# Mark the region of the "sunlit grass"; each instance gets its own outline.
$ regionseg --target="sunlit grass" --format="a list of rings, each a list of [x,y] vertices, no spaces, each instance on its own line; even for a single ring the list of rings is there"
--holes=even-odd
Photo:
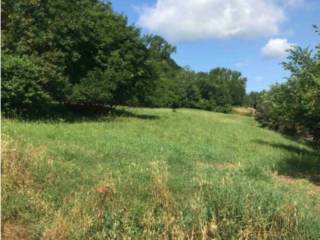
[[[256,122],[251,118],[239,115],[229,115],[196,110],[180,109],[175,112],[169,109],[128,109],[132,114],[128,117],[108,118],[83,121],[76,119],[72,122],[56,121],[51,123],[4,120],[2,128],[3,170],[3,207],[2,218],[5,224],[28,228],[32,238],[61,239],[168,239],[300,239],[320,239],[320,193],[316,178],[319,174],[320,155],[317,151],[304,144],[286,138],[277,133],[258,127]]]

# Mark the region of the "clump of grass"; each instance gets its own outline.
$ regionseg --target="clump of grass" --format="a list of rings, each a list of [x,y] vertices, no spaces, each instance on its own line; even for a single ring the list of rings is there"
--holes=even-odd
[[[35,212],[37,207],[32,200],[27,196],[31,195],[34,197],[38,194],[34,192],[36,185],[32,176],[31,165],[36,166],[40,162],[41,154],[39,150],[28,148],[23,148],[10,138],[4,135],[2,139],[1,153],[2,157],[2,190],[3,188],[2,197],[3,206],[2,211],[3,220],[11,220],[13,221],[18,220],[21,222],[28,220],[28,216],[24,213],[23,209],[31,209]]]
[[[10,226],[11,229],[18,228],[26,225],[30,236],[24,236],[31,239],[41,237],[45,239],[69,239],[77,232],[81,237],[85,233],[92,223],[92,218],[86,213],[95,207],[91,199],[92,195],[78,194],[77,189],[71,190],[60,199],[59,194],[55,185],[60,183],[59,179],[63,178],[67,185],[68,178],[75,174],[79,174],[76,169],[70,169],[70,166],[57,162],[53,164],[53,160],[47,160],[44,149],[17,142],[6,136],[2,136],[2,200],[3,204],[2,213],[2,219],[4,223],[4,227]],[[39,179],[39,176],[44,176],[45,173],[48,176]],[[58,178],[54,181],[51,176],[55,176]],[[77,222],[76,226],[71,224]],[[60,186],[61,191],[65,190]],[[14,234],[15,230],[10,232]],[[8,236],[9,239],[14,237]]]
[[[252,116],[254,115],[256,110],[254,108],[248,107],[234,107],[232,110],[233,113],[242,115],[247,116]]]
[[[149,205],[147,210],[144,216],[144,229],[143,234],[145,239],[185,239],[185,235],[181,226],[179,223],[179,213],[176,208],[174,200],[170,192],[167,187],[167,178],[168,176],[167,165],[163,162],[156,161],[151,163],[151,193]]]
[[[240,239],[318,239],[320,227],[318,223],[319,219],[317,211],[313,213],[309,212],[307,208],[315,204],[296,194],[284,194],[281,189],[273,186],[269,182],[251,180],[243,181],[243,178],[239,176],[226,176],[219,180],[213,185],[207,185],[204,191],[206,202],[206,206],[211,215],[215,216],[218,228],[218,236],[224,239],[228,239],[232,236],[236,236]],[[309,205],[308,207],[303,207],[303,201],[307,201]]]

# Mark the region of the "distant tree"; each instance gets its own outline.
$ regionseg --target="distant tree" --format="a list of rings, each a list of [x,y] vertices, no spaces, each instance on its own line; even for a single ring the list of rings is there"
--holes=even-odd
[[[247,79],[243,77],[241,73],[239,72],[224,68],[216,68],[210,71],[210,76],[212,76],[221,87],[226,91],[224,95],[225,98],[229,98],[231,99],[226,99],[225,101],[232,105],[241,105],[244,103],[246,83]]]
[[[255,110],[261,101],[261,98],[265,92],[265,91],[258,92],[254,91],[251,92],[245,96],[244,105],[250,107],[255,108]]]

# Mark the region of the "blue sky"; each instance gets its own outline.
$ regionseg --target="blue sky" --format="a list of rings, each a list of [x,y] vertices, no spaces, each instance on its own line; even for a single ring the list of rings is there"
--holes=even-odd
[[[247,91],[267,89],[272,83],[284,81],[288,73],[283,70],[280,64],[285,58],[286,54],[285,50],[295,44],[305,47],[314,47],[319,41],[319,36],[315,34],[312,25],[316,24],[320,25],[320,0],[116,0],[112,1],[114,10],[128,16],[129,23],[140,27],[143,33],[152,33],[161,35],[177,47],[177,53],[172,56],[180,66],[188,66],[197,71],[207,71],[215,67],[226,67],[240,71],[248,78]]]

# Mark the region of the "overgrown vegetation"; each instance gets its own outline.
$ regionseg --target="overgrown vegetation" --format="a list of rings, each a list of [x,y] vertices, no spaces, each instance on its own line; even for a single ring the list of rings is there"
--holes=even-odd
[[[257,127],[252,118],[236,115],[228,115],[195,110],[180,110],[173,112],[169,109],[126,109],[132,114],[114,119],[108,117],[97,121],[56,122],[48,123],[4,120],[2,130],[2,212],[3,236],[9,239],[15,236],[20,239],[242,239],[320,239],[320,190],[318,184],[320,153],[303,144],[285,138],[274,132]],[[303,171],[306,163],[310,163],[307,171]]]

